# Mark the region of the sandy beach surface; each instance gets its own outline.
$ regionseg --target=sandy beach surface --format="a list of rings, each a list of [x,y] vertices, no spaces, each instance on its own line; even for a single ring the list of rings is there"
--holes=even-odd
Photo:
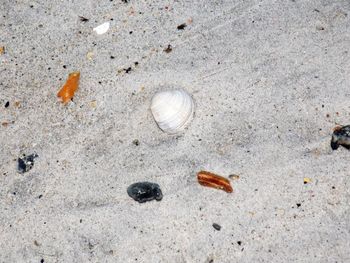
[[[0,6],[0,46],[5,47],[0,62],[0,262],[143,262],[148,263],[317,262],[350,262],[350,151],[342,147],[334,152],[329,145],[334,126],[350,124],[350,2],[346,0],[224,0],[206,1],[102,0],[65,0],[55,1],[33,0],[2,0]],[[158,91],[178,88],[186,90],[194,99],[196,108],[193,120],[183,132],[173,135],[162,132],[154,121],[150,108],[151,97]],[[141,180],[159,184],[164,199],[140,204],[127,195],[128,186]],[[233,194],[199,185],[195,176],[200,169],[226,176],[237,174],[231,181]],[[80,84],[72,102],[64,105],[58,101],[57,94],[70,72],[80,71]],[[24,173],[18,173],[18,158],[23,155],[37,154],[32,169]],[[106,22],[111,23],[106,33],[98,34],[93,29]]]

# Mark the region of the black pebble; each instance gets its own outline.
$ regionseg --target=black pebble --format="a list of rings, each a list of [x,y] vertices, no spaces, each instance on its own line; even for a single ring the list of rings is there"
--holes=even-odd
[[[80,21],[84,22],[88,22],[89,20],[89,19],[82,16],[79,16],[80,20]]]
[[[184,29],[187,25],[184,23],[177,26],[178,31],[179,30],[184,30]]]
[[[131,185],[127,188],[127,192],[129,196],[139,203],[143,203],[149,201],[155,200],[159,201],[163,198],[162,192],[158,184],[154,183],[146,182],[139,182]]]
[[[346,125],[348,126],[343,126],[335,129],[332,136],[331,142],[331,146],[332,150],[335,150],[339,148],[339,146],[342,146],[350,150],[350,125]]]
[[[219,231],[221,230],[221,226],[219,224],[215,223],[213,223],[212,227],[213,225],[214,229],[217,229],[215,230]]]
[[[36,154],[30,154],[32,155],[25,156],[18,158],[18,171],[19,173],[23,173],[27,172],[32,169],[32,168],[34,164],[34,159],[38,157],[38,155]]]
[[[10,102],[8,100],[5,104],[5,108],[8,108],[10,104]]]
[[[126,68],[128,69],[124,69],[125,73],[127,73],[127,74],[133,69],[130,67]]]

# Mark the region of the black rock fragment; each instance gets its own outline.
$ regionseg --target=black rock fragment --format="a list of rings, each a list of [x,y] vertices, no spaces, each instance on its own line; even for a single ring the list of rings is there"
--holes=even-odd
[[[26,155],[22,155],[24,156],[18,158],[18,171],[19,173],[23,173],[27,172],[32,169],[32,168],[34,165],[34,159],[38,157],[38,155],[36,154],[32,154],[27,156]]]
[[[90,20],[88,18],[81,16],[79,16],[80,21],[83,22],[87,22]]]
[[[348,126],[344,126],[336,127],[334,130],[331,141],[331,148],[334,150],[338,149],[340,145],[350,150],[350,125],[346,125]]]
[[[127,192],[129,196],[139,203],[143,203],[149,201],[155,200],[159,201],[163,198],[162,192],[158,184],[154,183],[146,182],[139,182],[131,185],[127,188]]]
[[[220,231],[221,230],[221,226],[219,224],[215,223],[213,223],[213,225],[211,226],[213,226],[215,230]]]
[[[187,25],[185,24],[187,23],[184,23],[177,26],[178,31],[179,30],[184,30]]]

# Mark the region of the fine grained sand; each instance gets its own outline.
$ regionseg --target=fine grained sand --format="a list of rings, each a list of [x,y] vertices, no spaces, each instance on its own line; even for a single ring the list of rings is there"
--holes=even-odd
[[[143,0],[117,1],[69,0],[53,1],[2,0],[0,7],[0,45],[5,46],[5,53],[0,58],[0,121],[9,125],[0,125],[0,262],[267,262],[350,262],[350,232],[349,151],[343,148],[333,152],[330,147],[330,135],[335,124],[350,124],[350,3],[346,0],[272,1],[268,0],[164,1]],[[151,98],[156,91],[180,87],[191,93],[196,101],[195,118],[186,131],[178,135],[170,136],[160,131],[153,120],[149,108]],[[161,185],[164,200],[138,204],[126,194],[127,186],[138,181],[151,181]],[[225,176],[236,173],[241,177],[233,182],[233,194],[200,186],[195,180],[198,170],[207,170]],[[64,106],[57,101],[56,95],[69,73],[77,70],[81,72],[80,87],[71,104]],[[25,174],[19,174],[16,169],[17,159],[22,153],[39,155],[33,168]],[[112,22],[107,34],[97,35],[91,29],[107,21]],[[176,28],[182,23],[189,24],[182,31]],[[220,231],[213,229],[213,222],[222,226]],[[170,44],[172,48],[170,54],[162,51]],[[79,15],[88,18],[88,22],[80,22]],[[304,184],[304,177],[310,178],[310,183]],[[136,138],[141,143],[137,146],[133,142]],[[11,106],[3,107],[8,100]]]

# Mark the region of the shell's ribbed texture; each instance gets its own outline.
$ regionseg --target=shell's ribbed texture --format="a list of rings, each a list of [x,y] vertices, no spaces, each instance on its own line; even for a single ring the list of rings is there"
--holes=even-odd
[[[192,97],[185,91],[181,89],[175,90],[163,91],[158,93],[153,96],[151,104],[151,110],[154,118],[160,129],[165,132],[173,134],[178,132],[184,129],[188,125],[192,118],[194,113],[194,103]]]

